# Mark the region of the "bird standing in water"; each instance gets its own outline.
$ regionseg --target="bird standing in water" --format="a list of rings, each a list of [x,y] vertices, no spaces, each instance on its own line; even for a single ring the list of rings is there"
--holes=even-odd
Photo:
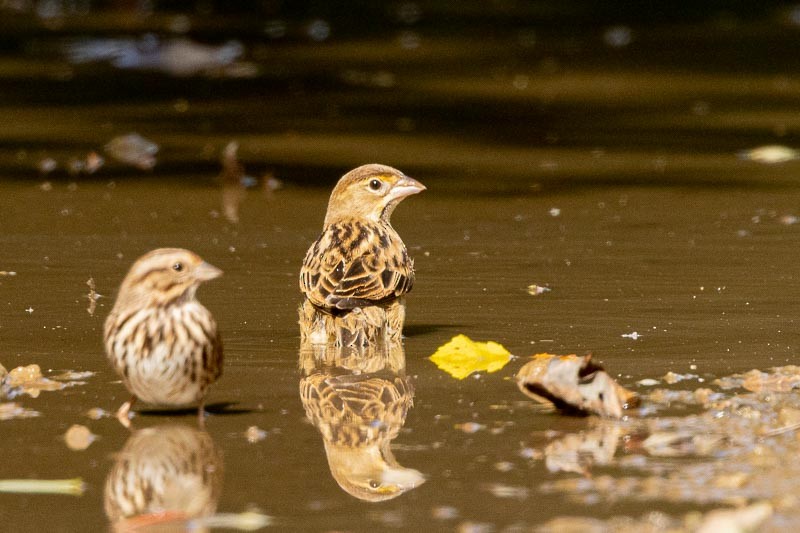
[[[122,283],[114,306],[105,323],[104,338],[109,361],[133,396],[118,409],[117,417],[126,427],[130,425],[129,413],[137,398],[148,403],[176,407],[198,404],[198,414],[202,424],[204,399],[208,386],[217,380],[222,372],[223,351],[221,339],[213,316],[194,296],[201,283],[219,277],[223,272],[188,250],[169,248],[150,251],[135,262]]]
[[[330,197],[322,233],[307,251],[300,275],[300,287],[306,299],[300,309],[301,335],[304,341],[319,345],[334,342],[336,346],[363,346],[371,343],[400,339],[405,316],[404,296],[411,290],[414,280],[414,265],[402,240],[390,223],[390,216],[398,204],[406,197],[425,190],[425,186],[395,169],[384,165],[368,164],[350,171],[339,180]]]

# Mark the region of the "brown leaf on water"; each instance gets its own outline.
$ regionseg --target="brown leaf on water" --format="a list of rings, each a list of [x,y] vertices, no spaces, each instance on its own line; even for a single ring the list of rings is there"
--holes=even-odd
[[[521,368],[516,376],[518,386],[523,393],[541,403],[551,404],[556,408],[564,411],[582,414],[595,414],[606,417],[621,418],[624,409],[631,407],[638,401],[636,394],[617,384],[602,367],[592,362],[591,355],[580,357],[573,354],[561,356],[544,353],[534,355],[532,360]]]

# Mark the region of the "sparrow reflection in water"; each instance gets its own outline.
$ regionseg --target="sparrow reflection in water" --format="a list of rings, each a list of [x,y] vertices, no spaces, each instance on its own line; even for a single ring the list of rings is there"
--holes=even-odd
[[[221,491],[223,476],[223,464],[221,456],[208,433],[183,425],[168,425],[141,429],[132,434],[116,457],[106,480],[104,495],[104,506],[107,517],[115,529],[122,531],[143,528],[174,525],[176,530],[183,531],[187,520],[209,516],[215,513]]]
[[[418,471],[400,466],[391,451],[390,442],[397,437],[413,401],[413,386],[404,374],[405,360],[402,346],[398,341],[379,348],[360,348],[338,349],[328,346],[314,346],[306,344],[301,348],[300,365],[305,375],[299,383],[300,395],[307,417],[321,433],[331,473],[341,488],[351,495],[362,500],[374,502],[392,499],[424,483],[426,477]]]
[[[299,311],[302,338],[316,344],[334,343],[338,346],[359,346],[400,339],[405,316],[404,296],[411,290],[414,280],[414,266],[402,240],[390,223],[390,216],[398,204],[406,197],[426,190],[421,183],[388,166],[371,164],[359,167],[345,174],[336,185],[330,197],[322,233],[308,250],[300,274],[300,287],[305,299]]]

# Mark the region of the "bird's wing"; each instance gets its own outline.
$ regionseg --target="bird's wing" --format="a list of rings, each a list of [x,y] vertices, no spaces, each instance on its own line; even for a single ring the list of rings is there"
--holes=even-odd
[[[391,238],[383,232],[358,232],[360,239],[348,242],[330,238],[326,231],[309,250],[300,277],[301,289],[312,302],[321,307],[331,307],[344,310],[373,304],[403,295],[411,290],[414,279],[413,261],[408,257],[405,247],[399,237]]]

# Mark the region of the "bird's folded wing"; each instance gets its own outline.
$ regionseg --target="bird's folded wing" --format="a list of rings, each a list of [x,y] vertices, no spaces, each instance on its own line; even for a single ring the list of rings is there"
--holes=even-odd
[[[301,274],[301,286],[305,294],[313,303],[326,307],[333,307],[344,310],[373,304],[403,295],[411,289],[414,278],[413,263],[401,249],[396,250],[382,249],[379,255],[369,253],[353,258],[347,263],[344,258],[333,264],[328,261],[316,261],[305,265]]]

